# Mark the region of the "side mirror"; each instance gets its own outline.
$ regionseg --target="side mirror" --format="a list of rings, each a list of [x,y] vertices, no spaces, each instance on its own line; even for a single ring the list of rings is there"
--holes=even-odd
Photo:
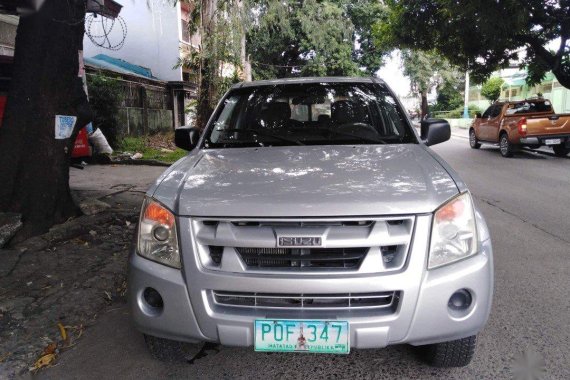
[[[426,119],[421,122],[421,138],[427,146],[435,145],[446,141],[450,139],[451,135],[451,131],[449,123],[445,120],[441,119]]]
[[[198,143],[200,135],[199,129],[195,127],[181,127],[176,129],[175,130],[175,145],[180,148],[185,150],[190,151],[195,148]]]
[[[482,116],[480,112],[476,112],[475,117],[477,118],[481,118]]]

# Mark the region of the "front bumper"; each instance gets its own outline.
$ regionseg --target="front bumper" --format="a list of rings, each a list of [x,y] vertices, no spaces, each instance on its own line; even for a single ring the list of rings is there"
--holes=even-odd
[[[401,343],[420,345],[458,339],[479,333],[487,321],[492,300],[493,278],[492,248],[485,222],[478,214],[480,253],[456,263],[429,271],[425,270],[426,266],[431,216],[418,216],[409,260],[404,270],[392,274],[336,277],[324,276],[297,276],[237,275],[229,273],[215,273],[199,267],[194,257],[183,256],[184,270],[179,270],[166,267],[143,258],[133,253],[130,258],[129,281],[129,295],[132,314],[136,326],[142,333],[180,341],[209,341],[234,346],[253,346],[253,320],[263,318],[288,319],[333,319],[346,320],[350,323],[351,346],[357,348],[374,348]],[[354,311],[310,311],[227,310],[212,302],[211,291],[217,289],[248,292],[286,293],[320,293],[401,291],[401,296],[396,310],[389,313],[381,313]],[[469,309],[459,314],[450,311],[448,304],[450,296],[459,289],[469,289],[474,299]],[[148,286],[156,289],[163,297],[164,307],[158,314],[144,303],[143,292]],[[191,236],[181,236],[182,247],[192,247]],[[181,232],[186,227],[182,221]]]

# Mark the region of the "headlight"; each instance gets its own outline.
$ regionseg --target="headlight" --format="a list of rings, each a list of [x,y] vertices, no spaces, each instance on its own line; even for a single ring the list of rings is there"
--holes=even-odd
[[[142,207],[139,225],[138,242],[138,253],[142,256],[149,259],[172,267],[181,268],[175,219],[174,214],[157,202],[146,197]]]
[[[476,253],[478,248],[478,243],[474,211],[471,197],[469,193],[464,193],[449,201],[438,209],[435,213],[432,227],[428,269],[434,268],[454,262],[472,255]]]

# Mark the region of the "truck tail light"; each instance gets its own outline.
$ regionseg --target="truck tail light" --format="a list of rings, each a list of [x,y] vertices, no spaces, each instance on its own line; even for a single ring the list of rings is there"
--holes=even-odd
[[[517,124],[517,127],[518,133],[521,137],[525,137],[527,134],[527,121],[526,117],[522,117]]]

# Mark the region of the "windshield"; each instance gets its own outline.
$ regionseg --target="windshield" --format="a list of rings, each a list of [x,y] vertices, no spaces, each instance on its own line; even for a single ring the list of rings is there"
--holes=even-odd
[[[389,144],[416,143],[417,141],[395,99],[383,85],[360,83],[353,84],[337,83],[313,83],[309,84],[288,84],[269,86],[249,87],[233,90],[226,98],[218,110],[213,123],[206,133],[204,148],[258,146],[317,145],[362,144]]]

